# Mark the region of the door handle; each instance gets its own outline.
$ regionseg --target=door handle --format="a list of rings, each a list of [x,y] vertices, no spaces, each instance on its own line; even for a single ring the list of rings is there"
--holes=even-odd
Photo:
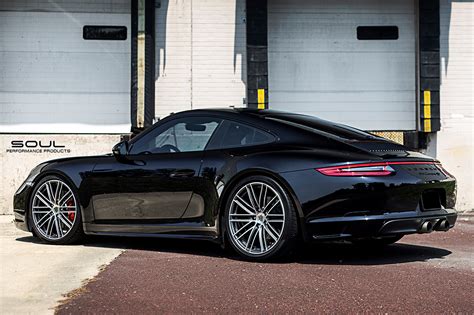
[[[194,177],[193,176],[195,175],[195,171],[193,170],[179,170],[177,171],[171,172],[169,176],[173,178]]]

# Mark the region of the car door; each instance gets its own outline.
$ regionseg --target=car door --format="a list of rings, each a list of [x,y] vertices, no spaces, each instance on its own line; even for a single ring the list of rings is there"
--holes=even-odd
[[[202,166],[201,167],[201,175],[207,186],[203,185],[198,188],[202,191],[197,190],[195,194],[201,194],[208,197],[205,198],[211,201],[218,200],[225,186],[234,175],[246,167],[245,163],[241,163],[244,157],[259,151],[263,145],[268,145],[276,141],[275,136],[266,131],[262,130],[255,126],[250,125],[246,123],[225,119],[224,118],[217,131],[206,148]],[[208,187],[212,185],[212,190]]]
[[[194,117],[188,117],[169,120],[153,129],[144,136],[131,141],[129,151],[125,161],[115,161],[113,166],[107,165],[98,166],[94,171],[103,180],[108,177],[108,182],[113,182],[114,191],[107,194],[95,194],[93,199],[95,221],[125,220],[144,220],[150,222],[154,220],[170,220],[182,218],[189,205],[193,206],[191,200],[195,187],[200,185],[200,171],[204,148],[221,121],[216,118]]]

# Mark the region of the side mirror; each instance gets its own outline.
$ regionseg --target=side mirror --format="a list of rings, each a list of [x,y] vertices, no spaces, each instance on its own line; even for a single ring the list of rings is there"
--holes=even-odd
[[[117,144],[112,148],[112,152],[115,157],[118,161],[122,161],[127,160],[126,156],[128,155],[129,147],[128,142],[126,141],[122,141]]]

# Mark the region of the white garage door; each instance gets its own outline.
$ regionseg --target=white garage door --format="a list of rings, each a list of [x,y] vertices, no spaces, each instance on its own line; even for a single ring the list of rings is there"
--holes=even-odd
[[[270,108],[314,115],[319,117],[352,125],[367,130],[414,130],[416,126],[416,103],[415,2],[410,0],[268,0],[269,62],[269,80]],[[398,30],[398,39],[389,36]],[[377,39],[357,39],[369,37]]]
[[[14,1],[0,0],[0,132],[109,133],[130,132],[130,15],[131,5],[130,0],[99,0],[82,2],[73,0],[55,1],[44,1],[32,0]],[[121,28],[122,34],[127,33],[126,39],[116,40],[84,40],[83,35],[84,25],[105,26],[124,26],[128,29]]]

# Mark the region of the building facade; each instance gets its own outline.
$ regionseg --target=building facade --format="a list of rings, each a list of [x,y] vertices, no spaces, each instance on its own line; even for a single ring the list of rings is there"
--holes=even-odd
[[[474,1],[438,0],[333,0],[100,0],[89,2],[70,0],[42,1],[22,0],[12,1],[0,0],[0,213],[10,213],[13,194],[32,168],[41,161],[58,157],[109,153],[112,146],[125,134],[140,131],[173,112],[191,109],[227,106],[269,108],[308,114],[380,133],[440,159],[458,180],[458,210],[473,210],[474,77]]]

